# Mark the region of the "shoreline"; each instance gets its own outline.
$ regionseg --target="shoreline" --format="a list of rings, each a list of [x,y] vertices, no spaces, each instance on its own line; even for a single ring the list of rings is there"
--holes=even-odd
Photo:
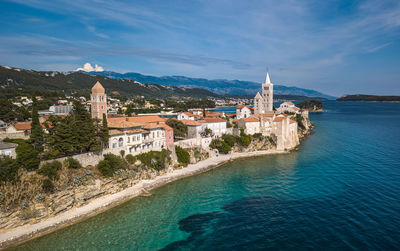
[[[244,152],[238,152],[225,155],[221,154],[217,157],[213,157],[199,162],[195,164],[191,164],[184,168],[175,170],[150,180],[142,180],[138,183],[119,192],[100,197],[81,207],[71,209],[58,215],[34,224],[18,227],[9,231],[0,231],[0,249],[19,244],[29,240],[52,232],[98,214],[138,196],[147,194],[152,189],[157,188],[174,181],[187,177],[196,175],[208,171],[228,162],[236,159],[267,155],[290,153],[290,151],[280,150],[262,150],[264,151]]]

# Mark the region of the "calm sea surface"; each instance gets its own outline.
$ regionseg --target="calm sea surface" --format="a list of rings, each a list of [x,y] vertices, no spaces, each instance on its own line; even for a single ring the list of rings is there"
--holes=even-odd
[[[87,220],[25,243],[13,249],[20,250],[171,250],[222,250],[237,249],[255,250],[259,249],[300,250],[308,249],[329,250],[400,250],[400,103],[373,103],[351,102],[338,103],[333,101],[324,103],[326,113],[312,114],[311,118],[316,126],[314,132],[302,144],[299,151],[290,154],[238,160],[203,174],[181,180],[152,191],[153,196],[137,198]]]

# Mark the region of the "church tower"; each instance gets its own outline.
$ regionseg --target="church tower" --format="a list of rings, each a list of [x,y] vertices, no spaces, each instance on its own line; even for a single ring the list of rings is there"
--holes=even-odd
[[[273,85],[270,80],[269,73],[267,72],[264,83],[262,85],[262,90],[261,94],[258,92],[254,99],[254,111],[256,114],[273,113]]]
[[[104,113],[107,117],[107,100],[104,87],[103,87],[99,81],[97,81],[95,85],[92,87],[91,100],[91,110],[92,118],[102,119]]]

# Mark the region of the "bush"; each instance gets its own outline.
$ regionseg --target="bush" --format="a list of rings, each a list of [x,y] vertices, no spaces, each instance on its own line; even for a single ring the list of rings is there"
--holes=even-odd
[[[231,147],[233,147],[235,144],[237,140],[237,139],[234,135],[228,134],[226,134],[221,137],[225,142],[226,143]]]
[[[226,127],[228,128],[232,128],[232,124],[228,121],[226,123]]]
[[[18,176],[18,171],[19,167],[16,161],[16,160],[13,159],[7,156],[0,156],[0,185],[5,182],[13,182],[17,180]]]
[[[131,154],[127,154],[129,155],[126,155],[125,159],[127,160],[129,164],[134,164],[136,162],[136,158]]]
[[[51,180],[47,178],[48,179],[43,180],[42,187],[42,188],[46,193],[50,193],[54,192],[54,186]]]
[[[121,169],[125,169],[125,165],[123,161],[120,157],[110,153],[104,155],[104,160],[100,161],[97,167],[100,172],[102,176],[107,177],[112,177],[117,170]]]
[[[182,137],[182,138],[186,136],[188,131],[187,126],[184,125],[183,122],[176,119],[168,119],[166,122],[166,124],[172,128],[173,128],[174,137]]]
[[[32,145],[25,142],[21,142],[16,148],[17,157],[17,161],[18,165],[26,169],[27,170],[36,170],[39,166],[40,162],[39,157],[39,152],[34,149]]]
[[[255,133],[254,135],[253,133],[253,138],[257,139],[261,139],[262,137],[262,133]]]
[[[218,139],[213,139],[210,144],[210,147],[214,149],[216,149],[221,153],[229,153],[227,152],[231,151],[231,146],[226,143],[225,141]]]
[[[143,164],[156,170],[161,170],[165,168],[166,167],[165,163],[169,160],[169,153],[167,150],[163,149],[161,152],[157,151],[152,151],[145,153],[140,154],[136,156]]]
[[[241,145],[245,147],[248,147],[250,144],[252,139],[250,135],[242,135],[244,136],[240,136],[239,140]]]
[[[79,161],[74,159],[70,157],[71,158],[67,158],[64,162],[65,166],[68,168],[74,169],[78,169],[82,168],[82,166]]]
[[[175,149],[177,155],[178,161],[179,162],[185,165],[185,166],[189,164],[190,160],[190,154],[185,150],[179,146],[176,146]]]
[[[57,161],[52,161],[54,162],[49,162],[42,165],[37,171],[37,173],[47,177],[52,180],[56,180],[59,179],[59,175],[58,175],[57,171],[61,169],[62,165],[61,162]]]

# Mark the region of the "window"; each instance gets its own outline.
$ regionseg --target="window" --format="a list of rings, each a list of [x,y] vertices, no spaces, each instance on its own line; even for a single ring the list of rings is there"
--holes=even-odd
[[[128,143],[130,143],[130,137],[128,137],[127,142]]]
[[[113,143],[112,146],[112,148],[116,148],[117,147],[117,143]]]
[[[119,138],[119,147],[122,147],[123,145],[123,138],[121,138],[123,137]]]

